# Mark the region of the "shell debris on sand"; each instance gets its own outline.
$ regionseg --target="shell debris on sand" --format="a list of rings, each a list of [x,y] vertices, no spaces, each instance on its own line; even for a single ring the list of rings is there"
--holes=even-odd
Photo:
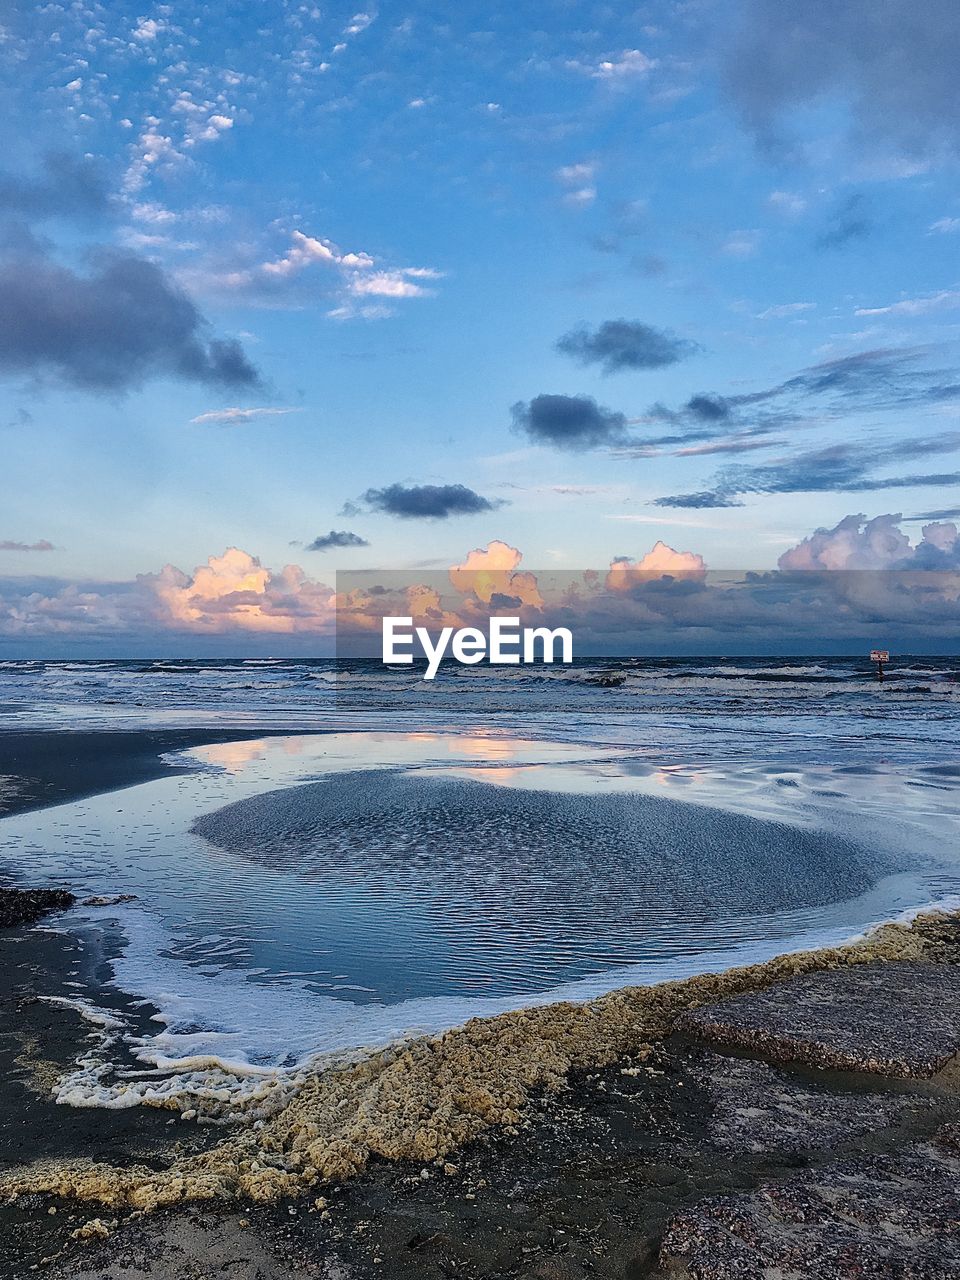
[[[648,987],[624,988],[584,1003],[558,1003],[475,1020],[441,1035],[383,1049],[354,1064],[307,1075],[291,1098],[275,1113],[252,1122],[200,1154],[175,1157],[165,1170],[72,1160],[44,1161],[0,1174],[0,1197],[44,1193],[144,1211],[190,1201],[245,1198],[262,1203],[302,1193],[314,1185],[347,1177],[362,1169],[371,1157],[416,1161],[437,1160],[489,1128],[517,1126],[526,1101],[536,1092],[562,1090],[571,1069],[609,1064],[643,1049],[672,1031],[683,1013],[723,999],[766,988],[798,975],[884,961],[940,962],[955,959],[959,917],[930,912],[907,924],[888,924],[845,946],[784,955],[763,963]]]

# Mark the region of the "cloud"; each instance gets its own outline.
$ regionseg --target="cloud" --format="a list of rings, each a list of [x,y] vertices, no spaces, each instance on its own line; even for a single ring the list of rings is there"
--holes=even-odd
[[[638,77],[644,77],[658,65],[657,60],[650,58],[638,49],[627,49],[618,54],[594,61],[571,59],[566,62],[567,68],[596,79],[615,83],[622,82]]]
[[[555,170],[554,177],[563,185],[578,187],[593,180],[597,167],[592,163],[582,162],[561,167]]]
[[[960,451],[960,432],[952,431],[884,446],[873,442],[834,445],[807,451],[763,465],[728,467],[715,479],[714,489],[659,498],[654,501],[656,506],[709,508],[736,505],[735,497],[749,493],[863,492],[897,488],[945,486],[960,482],[960,473],[902,474],[887,478],[870,474],[877,468],[915,458]]]
[[[807,202],[805,198],[796,193],[780,190],[775,190],[767,197],[767,205],[772,210],[788,217],[797,217],[804,213],[807,207]]]
[[[344,530],[331,530],[328,534],[318,536],[306,546],[307,551],[323,551],[334,549],[357,547],[366,547],[370,545],[368,541],[356,533]]]
[[[951,234],[960,232],[960,217],[944,217],[935,221],[930,225],[929,230],[931,233],[942,234]]]
[[[728,493],[706,490],[657,498],[652,501],[652,505],[660,507],[687,509],[741,508],[744,504]]]
[[[863,211],[864,205],[863,197],[858,192],[848,196],[831,215],[824,229],[817,237],[814,243],[816,248],[823,250],[840,248],[849,243],[866,238],[871,233],[872,223]]]
[[[99,163],[89,157],[75,157],[65,153],[53,152],[44,157],[39,172],[31,177],[0,171],[0,211],[32,218],[60,216],[75,218],[106,213],[112,206]]]
[[[917,316],[960,307],[960,290],[945,290],[915,298],[902,299],[894,303],[878,307],[858,308],[854,314],[858,316],[900,315]]]
[[[503,500],[492,501],[461,484],[408,486],[396,483],[381,489],[369,488],[362,497],[372,509],[403,519],[446,519],[452,516],[470,515],[493,511],[504,504]]]
[[[518,402],[511,408],[514,428],[527,436],[536,443],[577,451],[628,442],[625,415],[600,406],[592,397],[541,394],[528,403]]]
[[[845,0],[841,5],[825,0],[744,0],[737,34],[723,54],[723,74],[727,96],[761,144],[778,143],[782,123],[799,109],[840,98],[848,108],[855,144],[869,144],[880,151],[921,155],[960,150],[960,118],[956,110],[956,70],[960,57],[960,11],[953,0],[928,0],[920,9],[904,0]]]
[[[121,639],[153,643],[158,632],[190,635],[191,653],[199,636],[275,635],[304,633],[333,636],[335,599],[333,589],[308,577],[300,566],[292,565],[273,571],[247,552],[233,546],[187,574],[169,563],[158,572],[137,575],[132,581],[82,584],[53,579],[0,579],[0,636],[25,638],[32,643],[37,637]]]
[[[885,514],[868,521],[864,514],[847,515],[832,529],[820,529],[780,556],[779,567],[785,570],[885,570],[960,570],[960,543],[957,524],[933,522],[922,528],[920,540],[915,546],[897,524],[903,517],[898,514]]]
[[[156,574],[140,575],[136,584],[152,605],[153,613],[167,628],[220,633],[232,630],[287,633],[301,631],[314,632],[332,629],[334,597],[330,588],[310,580],[299,566],[289,564],[277,573],[263,566],[259,559],[234,546],[187,575],[169,564]]]
[[[510,607],[529,607],[539,609],[543,603],[535,574],[517,569],[523,556],[518,549],[500,540],[492,540],[486,547],[473,549],[462,563],[450,567],[448,574],[451,584],[466,594],[472,594],[486,604],[501,605],[507,600],[512,601]]]
[[[931,511],[910,516],[904,518],[909,521],[937,521],[944,520],[951,521],[960,519],[960,507],[949,508]]]
[[[784,304],[774,305],[757,314],[756,318],[763,320],[770,319],[785,318],[815,309],[817,304],[812,302],[796,302]]]
[[[702,350],[697,343],[641,322],[619,319],[604,321],[592,332],[584,326],[563,335],[556,343],[557,350],[574,358],[584,365],[599,364],[605,374],[630,369],[652,369],[670,366]]]
[[[359,34],[366,30],[375,20],[376,14],[364,12],[357,12],[343,29],[344,36],[350,36]]]
[[[744,259],[754,256],[758,250],[760,241],[760,233],[756,230],[745,229],[732,232],[720,246],[720,250],[725,256]]]
[[[282,416],[300,411],[293,408],[269,407],[250,407],[246,408],[230,407],[224,409],[207,411],[191,419],[190,424],[195,425],[217,424],[224,425],[239,425],[265,417]]]
[[[433,296],[432,282],[443,279],[443,272],[431,267],[413,266],[394,268],[380,266],[372,256],[362,251],[343,251],[330,239],[311,236],[296,228],[290,234],[289,245],[280,255],[255,263],[197,273],[198,282],[206,288],[274,303],[285,295],[300,297],[313,290],[340,300],[340,305],[327,314],[336,319],[381,317],[391,313],[382,302]]]
[[[707,567],[702,555],[688,551],[680,552],[659,540],[650,551],[636,561],[626,557],[618,557],[613,560],[606,578],[606,586],[613,591],[626,591],[649,579],[651,575],[667,576],[702,574]]]
[[[90,274],[82,276],[40,252],[0,261],[0,370],[9,374],[52,375],[75,387],[92,391],[122,391],[141,385],[147,378],[168,377],[226,387],[257,387],[260,376],[236,340],[207,338],[205,320],[189,297],[156,265],[131,253],[102,249],[93,255]]]
[[[45,539],[42,539],[30,544],[22,542],[6,539],[8,540],[0,540],[0,551],[11,552],[45,552],[55,550],[54,544]]]
[[[0,638],[35,653],[44,636],[61,656],[73,644],[110,641],[111,651],[145,651],[162,634],[169,652],[281,652],[285,636],[293,653],[304,635],[327,641],[365,637],[370,653],[379,653],[381,617],[407,614],[426,627],[484,625],[491,614],[516,613],[526,624],[573,627],[579,653],[861,652],[890,635],[901,652],[950,652],[960,619],[960,544],[955,523],[929,523],[915,545],[898,529],[896,515],[865,522],[863,515],[849,517],[831,530],[820,530],[783,555],[782,572],[709,573],[701,555],[659,543],[639,558],[613,558],[607,571],[535,573],[521,568],[520,549],[496,539],[445,571],[405,577],[393,572],[382,585],[371,585],[368,576],[351,591],[344,583],[339,595],[292,564],[275,571],[236,546],[187,573],[171,565],[128,581],[77,584],[59,579],[19,576],[0,579]]]

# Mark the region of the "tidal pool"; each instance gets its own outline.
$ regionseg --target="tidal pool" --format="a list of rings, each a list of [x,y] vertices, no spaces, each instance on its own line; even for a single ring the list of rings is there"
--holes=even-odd
[[[138,1057],[167,1069],[207,1056],[253,1070],[289,1069],[313,1055],[334,1054],[512,1008],[725,967],[791,949],[840,941],[876,921],[960,892],[960,875],[946,833],[956,831],[952,784],[944,794],[894,774],[745,767],[659,765],[654,751],[531,740],[503,734],[333,733],[221,744],[186,753],[199,771],[0,821],[0,857],[27,881],[67,884],[82,896],[136,894],[136,902],[109,908],[77,908],[56,926],[88,933],[113,920],[119,939],[96,969],[69,974],[64,992],[97,1001],[97,985],[120,990],[157,1008],[153,1026],[132,1036]]]

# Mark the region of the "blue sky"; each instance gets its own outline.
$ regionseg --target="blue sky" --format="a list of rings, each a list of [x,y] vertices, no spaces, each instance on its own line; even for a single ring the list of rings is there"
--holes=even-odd
[[[84,4],[8,6],[0,45],[6,144],[0,174],[0,438],[5,467],[0,529],[0,635],[70,638],[79,625],[119,634],[155,625],[154,604],[113,609],[117,592],[171,564],[186,575],[234,547],[277,576],[292,563],[312,582],[332,584],[336,568],[449,566],[495,538],[521,551],[524,565],[606,568],[615,557],[641,558],[657,541],[701,555],[709,567],[769,568],[818,528],[834,530],[846,516],[895,514],[915,546],[931,514],[957,512],[960,465],[960,197],[957,190],[959,10],[952,4],[748,0],[613,6],[597,3],[326,4]],[[957,557],[955,533],[934,536],[945,558]]]

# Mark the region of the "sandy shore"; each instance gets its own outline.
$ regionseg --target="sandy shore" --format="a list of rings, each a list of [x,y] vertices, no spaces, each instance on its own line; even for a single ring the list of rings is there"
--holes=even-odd
[[[106,1111],[56,1107],[49,1089],[82,1048],[91,1030],[76,1011],[37,999],[54,990],[80,941],[20,923],[0,935],[0,1276],[19,1279],[36,1268],[60,1277],[288,1277],[414,1277],[531,1275],[550,1280],[598,1275],[717,1280],[735,1276],[888,1277],[947,1280],[960,1272],[960,1102],[956,1054],[960,1038],[960,918],[926,917],[909,926],[886,926],[860,945],[814,952],[660,987],[624,989],[582,1005],[565,1004],[507,1014],[373,1055],[359,1064],[307,1078],[287,1105],[249,1124],[222,1129],[167,1110]]]
[[[0,816],[62,803],[180,773],[190,772],[188,768],[172,767],[161,760],[161,754],[179,751],[206,744],[259,738],[273,735],[265,731],[167,730],[56,731],[39,729],[19,731],[0,730]]]

